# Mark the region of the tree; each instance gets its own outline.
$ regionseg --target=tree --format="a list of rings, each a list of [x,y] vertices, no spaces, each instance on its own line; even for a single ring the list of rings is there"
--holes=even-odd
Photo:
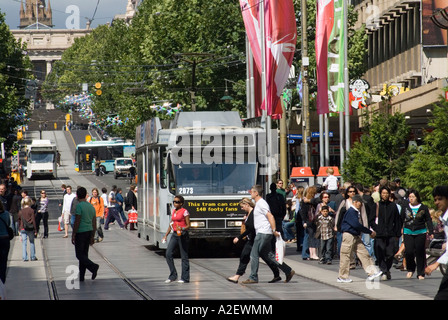
[[[25,99],[25,90],[27,82],[32,76],[29,70],[31,70],[31,63],[27,55],[25,46],[16,41],[5,22],[4,15],[0,11],[0,120],[2,125],[0,127],[0,142],[4,142],[7,148],[11,147],[14,141],[7,139],[8,135],[16,131],[18,126],[25,124],[26,119],[26,115],[29,111],[29,100]]]
[[[432,191],[435,186],[447,184],[448,178],[448,133],[446,129],[448,126],[448,104],[443,97],[439,105],[434,105],[433,116],[428,125],[433,129],[425,134],[422,145],[419,151],[414,153],[412,162],[407,168],[403,180],[406,186],[414,188],[419,191],[425,204],[432,206]]]
[[[365,185],[371,185],[375,182],[383,178],[391,180],[397,177],[402,177],[411,159],[409,151],[405,147],[410,130],[406,122],[403,114],[397,113],[393,115],[377,112],[372,115],[371,119],[367,119],[368,125],[364,128],[365,132],[361,138],[361,142],[355,142],[353,148],[348,152],[346,160],[344,162],[342,174],[346,181],[360,182]]]

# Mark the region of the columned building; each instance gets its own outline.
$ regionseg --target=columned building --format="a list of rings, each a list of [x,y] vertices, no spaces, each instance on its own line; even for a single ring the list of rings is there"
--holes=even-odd
[[[400,112],[405,114],[408,124],[412,127],[413,138],[420,139],[431,115],[432,105],[440,101],[440,96],[445,94],[443,88],[447,86],[448,68],[447,45],[447,31],[438,27],[432,22],[431,17],[436,11],[448,6],[448,0],[350,0],[358,14],[358,27],[365,24],[368,37],[367,45],[368,51],[367,63],[368,69],[364,77],[370,84],[373,101],[371,108],[380,109],[385,107],[384,99],[385,94],[391,96],[389,108],[384,109],[390,112]]]

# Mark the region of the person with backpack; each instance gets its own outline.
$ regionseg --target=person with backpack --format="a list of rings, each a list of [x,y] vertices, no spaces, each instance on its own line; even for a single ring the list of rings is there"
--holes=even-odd
[[[22,257],[24,262],[28,260],[27,245],[27,241],[29,238],[30,246],[30,255],[31,261],[38,260],[35,254],[35,247],[34,240],[37,235],[37,231],[35,217],[35,211],[31,208],[32,202],[31,198],[28,197],[23,199],[23,208],[19,212],[19,228],[22,239]]]
[[[101,227],[101,220],[104,220],[104,203],[103,198],[99,195],[99,191],[97,188],[93,188],[92,191],[92,195],[93,196],[89,197],[88,202],[95,208],[96,214],[96,220],[97,226],[95,234],[95,239],[94,237],[95,242],[100,242],[103,240],[104,236],[103,231]]]

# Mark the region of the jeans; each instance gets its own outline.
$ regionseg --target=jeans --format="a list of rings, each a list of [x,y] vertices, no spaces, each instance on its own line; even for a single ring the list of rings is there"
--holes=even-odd
[[[108,214],[105,223],[104,229],[107,230],[108,230],[109,226],[109,222],[110,223],[112,218],[114,218],[122,229],[124,226],[122,222],[119,214],[116,208],[112,207],[109,207]]]
[[[188,231],[183,231],[181,236],[178,236],[177,233],[173,233],[170,239],[166,252],[166,260],[170,270],[169,280],[175,281],[178,277],[177,271],[175,267],[174,262],[173,254],[176,247],[178,245],[181,257],[182,272],[181,276],[181,280],[186,281],[184,282],[189,282],[190,278],[190,267],[189,263],[188,250],[189,238]]]
[[[308,232],[304,232],[304,235],[302,245],[302,258],[305,259],[309,259],[310,257],[309,250],[308,252],[309,247],[308,242],[309,237]]]
[[[295,222],[291,222],[283,221],[283,230],[284,240],[293,240],[294,238],[294,233],[292,229],[295,225]]]
[[[250,258],[250,254],[253,246],[253,242],[251,241],[246,241],[246,243],[245,243],[240,256],[240,261],[236,274],[241,276],[242,275],[245,273],[248,263],[249,265]]]
[[[44,231],[44,237],[48,237],[48,219],[49,215],[48,212],[44,212],[42,213],[38,212],[37,214],[36,212],[36,221],[37,233],[39,233],[41,219],[43,219]]]
[[[103,229],[102,231],[101,222],[102,218],[97,216],[96,218],[97,228],[95,233],[95,237],[96,239],[100,238],[104,238]]]
[[[259,258],[261,257],[267,263],[271,264],[274,268],[278,268],[282,270],[286,275],[290,274],[292,270],[288,265],[284,263],[280,265],[276,260],[274,253],[272,249],[272,240],[275,236],[272,234],[266,234],[258,233],[255,238],[250,257],[251,261],[251,274],[248,278],[257,282],[258,280]]]
[[[83,280],[86,270],[88,270],[91,272],[95,271],[98,265],[91,261],[88,256],[91,236],[93,231],[85,231],[87,232],[76,233],[75,238],[75,251],[76,257],[79,262],[79,279]]]
[[[30,244],[30,256],[31,260],[35,260],[36,259],[35,254],[35,242],[34,244],[35,235],[33,230],[31,231],[22,230],[21,232],[22,242],[22,257],[24,261],[28,261],[27,246],[27,238],[29,238]]]
[[[321,251],[321,255],[320,259],[323,261],[330,262],[332,261],[333,251],[333,239],[335,238],[329,238],[331,239],[323,240],[321,239],[320,245]]]

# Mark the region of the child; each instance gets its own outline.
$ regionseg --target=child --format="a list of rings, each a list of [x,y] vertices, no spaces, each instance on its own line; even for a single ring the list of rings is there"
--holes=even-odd
[[[321,254],[319,262],[321,264],[328,264],[328,265],[332,264],[333,249],[334,227],[334,220],[329,214],[329,206],[322,206],[316,222],[317,225],[315,237],[321,239],[320,245],[321,249]]]
[[[328,175],[323,184],[324,187],[327,187],[327,192],[330,194],[338,194],[338,182],[339,184],[337,177],[334,176],[334,169],[330,167],[326,170],[327,175]]]

